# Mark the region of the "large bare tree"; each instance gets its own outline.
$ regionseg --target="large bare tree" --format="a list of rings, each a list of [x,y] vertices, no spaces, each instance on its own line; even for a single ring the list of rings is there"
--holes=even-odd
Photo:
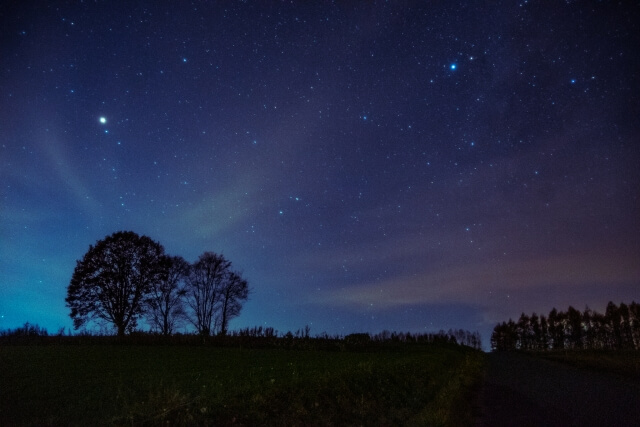
[[[164,249],[161,245],[146,236],[142,236],[130,231],[121,231],[112,234],[89,248],[83,259],[78,261],[67,290],[66,304],[71,310],[70,314],[76,330],[89,321],[97,319],[114,324],[118,335],[122,336],[137,325],[137,319],[143,314],[145,302],[154,286],[164,280],[166,276]]]

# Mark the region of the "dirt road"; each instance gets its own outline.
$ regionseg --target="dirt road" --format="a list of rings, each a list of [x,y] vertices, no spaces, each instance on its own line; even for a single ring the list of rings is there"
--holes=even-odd
[[[520,354],[507,352],[487,354],[488,368],[484,385],[479,393],[476,426],[640,426],[640,383],[616,375],[585,370]]]

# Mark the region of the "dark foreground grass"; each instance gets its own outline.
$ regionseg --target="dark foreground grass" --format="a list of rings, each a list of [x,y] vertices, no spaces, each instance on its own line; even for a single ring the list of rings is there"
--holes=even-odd
[[[68,345],[11,345],[0,347],[0,425],[353,425],[463,425],[471,423],[470,390],[481,376],[483,353],[463,347],[440,345],[411,346],[354,352],[342,351],[219,348],[202,346]]]

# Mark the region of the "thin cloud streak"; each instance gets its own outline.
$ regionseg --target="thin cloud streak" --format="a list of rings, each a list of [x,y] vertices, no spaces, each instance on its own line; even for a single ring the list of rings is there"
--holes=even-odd
[[[457,268],[436,270],[426,269],[422,272],[406,276],[400,275],[384,280],[359,284],[328,292],[314,299],[319,304],[360,307],[373,306],[385,310],[414,305],[442,303],[487,304],[490,293],[516,291],[530,291],[537,288],[543,289],[552,286],[567,288],[578,288],[590,283],[599,283],[606,287],[614,287],[640,281],[640,267],[632,256],[622,257],[613,255],[595,256],[578,256],[568,254],[563,256],[541,257],[537,259],[487,264],[466,265]]]

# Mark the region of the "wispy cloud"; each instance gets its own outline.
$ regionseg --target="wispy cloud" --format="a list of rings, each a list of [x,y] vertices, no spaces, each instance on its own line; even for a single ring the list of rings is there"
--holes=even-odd
[[[375,306],[382,309],[389,309],[405,306],[439,303],[470,303],[477,304],[490,299],[489,295],[493,292],[528,291],[535,288],[545,288],[551,286],[558,286],[566,288],[577,288],[586,284],[600,283],[604,286],[616,286],[640,281],[640,267],[631,256],[618,256],[614,254],[592,255],[569,255],[543,256],[534,259],[474,264],[464,264],[448,268],[425,268],[421,271],[407,275],[398,274],[380,281],[364,282],[326,292],[319,299],[316,295],[314,301],[326,304],[357,306]]]
[[[51,191],[58,189],[64,189],[72,198],[73,202],[83,209],[93,214],[97,214],[100,210],[100,205],[94,196],[86,183],[86,178],[81,175],[80,169],[70,158],[64,148],[64,143],[51,135],[46,134],[42,135],[41,146],[48,158],[48,166],[53,169],[60,182],[60,186],[54,186]]]

